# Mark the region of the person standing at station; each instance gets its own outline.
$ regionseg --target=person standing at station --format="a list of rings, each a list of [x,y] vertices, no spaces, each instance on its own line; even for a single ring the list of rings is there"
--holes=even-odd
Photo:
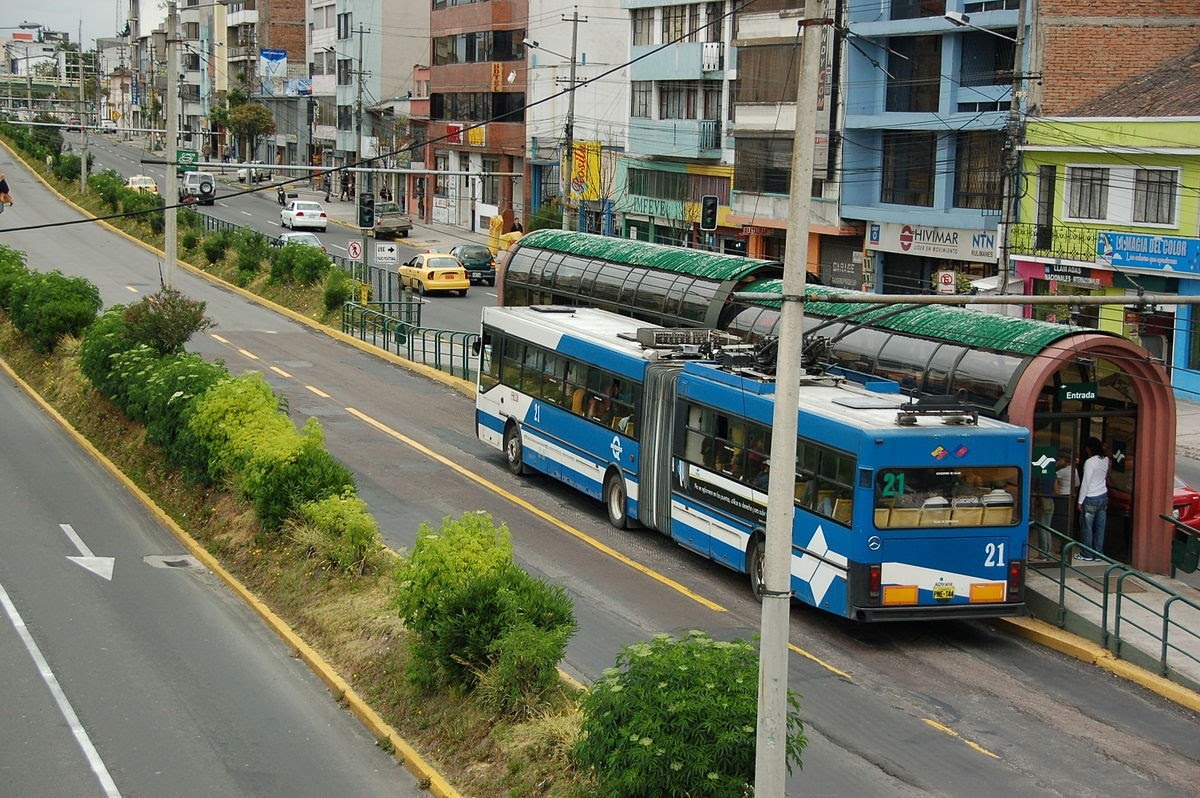
[[[1093,436],[1088,439],[1085,445],[1085,452],[1088,456],[1084,463],[1083,472],[1078,495],[1084,546],[1102,555],[1106,530],[1108,498],[1107,483],[1109,463],[1099,439]],[[1093,561],[1099,559],[1088,552],[1080,552],[1075,555],[1076,560]]]

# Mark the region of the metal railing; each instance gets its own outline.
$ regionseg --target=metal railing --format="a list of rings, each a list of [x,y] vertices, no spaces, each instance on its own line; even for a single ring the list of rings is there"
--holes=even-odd
[[[366,305],[350,302],[343,304],[342,331],[385,350],[468,381],[474,381],[477,376],[477,357],[474,353],[475,344],[479,337],[478,333],[424,328],[404,318],[419,317],[420,302],[411,301],[373,303]]]
[[[1187,660],[1200,666],[1200,633],[1180,622],[1178,611],[1190,607],[1200,618],[1200,602],[1181,594],[1151,577],[1123,563],[1111,559],[1056,530],[1034,520],[1030,527],[1047,531],[1062,544],[1058,556],[1031,543],[1030,547],[1049,561],[1057,561],[1057,605],[1054,623],[1061,628],[1067,625],[1069,602],[1082,602],[1099,610],[1099,643],[1119,659],[1128,659],[1126,648],[1142,652],[1144,656],[1157,661],[1159,676],[1172,678],[1172,661]],[[1093,563],[1105,563],[1103,577],[1098,579],[1073,562],[1075,553],[1094,558]],[[1102,597],[1098,601],[1092,593],[1079,590],[1068,578],[1072,573],[1097,585]],[[1131,641],[1137,633],[1154,643],[1157,654]],[[1038,569],[1043,576],[1051,576],[1046,570]],[[1144,619],[1148,616],[1156,620],[1151,624]],[[1193,645],[1192,651],[1185,648],[1184,643]]]
[[[1032,255],[1090,262],[1096,260],[1098,231],[1094,228],[1072,225],[1042,225],[1026,223],[1018,223],[1011,226],[1008,243],[1010,252],[1014,254]]]

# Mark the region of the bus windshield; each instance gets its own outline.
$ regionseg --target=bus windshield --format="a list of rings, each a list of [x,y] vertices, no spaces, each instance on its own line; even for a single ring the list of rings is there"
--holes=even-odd
[[[922,467],[918,468],[887,468],[877,472],[875,484],[875,527],[887,528],[991,526],[1009,526],[1020,520],[1020,473],[1016,467],[962,467],[958,468]]]

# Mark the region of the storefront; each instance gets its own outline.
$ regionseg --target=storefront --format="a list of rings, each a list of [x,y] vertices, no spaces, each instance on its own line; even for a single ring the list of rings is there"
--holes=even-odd
[[[873,222],[868,224],[865,246],[874,259],[874,281],[881,294],[911,294],[932,292],[937,271],[950,271],[973,278],[995,276],[997,260],[997,240],[995,232],[979,230],[886,222]]]

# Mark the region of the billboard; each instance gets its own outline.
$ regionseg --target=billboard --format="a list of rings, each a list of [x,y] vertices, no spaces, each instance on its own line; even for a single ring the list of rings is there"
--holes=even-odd
[[[596,141],[573,142],[572,161],[570,171],[570,197],[577,200],[599,200],[601,196],[600,173],[601,143]]]
[[[287,50],[261,48],[259,52],[260,93],[264,95],[280,96],[285,94],[287,79]]]

